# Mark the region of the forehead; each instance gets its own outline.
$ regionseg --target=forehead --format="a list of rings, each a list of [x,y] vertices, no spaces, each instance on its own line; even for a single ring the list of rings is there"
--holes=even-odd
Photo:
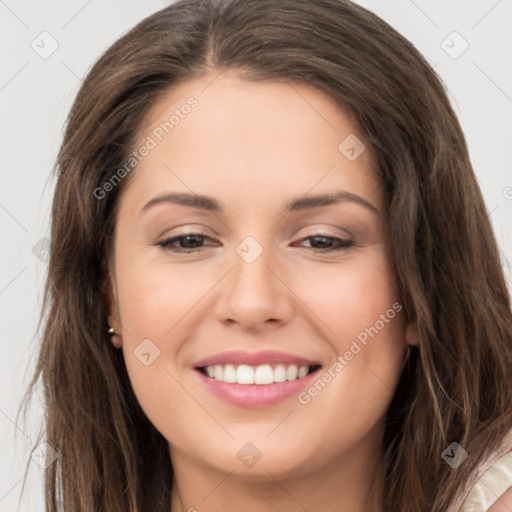
[[[151,139],[151,148],[137,166],[133,176],[138,184],[133,191],[141,200],[165,189],[227,196],[234,201],[265,203],[274,198],[279,201],[283,195],[292,196],[310,191],[317,193],[342,188],[367,197],[377,204],[381,203],[380,187],[374,170],[371,148],[366,144],[355,122],[332,98],[312,86],[284,81],[248,82],[232,71],[216,71],[196,79],[185,81],[171,88],[151,107],[140,129],[137,147],[141,147]]]
[[[275,81],[249,81],[244,79],[232,69],[219,72],[211,71],[200,78],[184,81],[168,89],[148,111],[141,132],[142,136],[170,121],[171,126],[164,127],[163,137],[172,134],[175,139],[189,131],[186,126],[199,130],[197,137],[207,134],[214,143],[217,134],[230,130],[232,135],[229,141],[217,141],[228,143],[236,138],[271,139],[277,146],[286,139],[296,138],[298,144],[306,136],[309,144],[313,144],[329,135],[358,132],[358,128],[355,121],[342,106],[324,92],[310,85],[285,80]],[[192,109],[187,106],[192,102],[197,103]]]

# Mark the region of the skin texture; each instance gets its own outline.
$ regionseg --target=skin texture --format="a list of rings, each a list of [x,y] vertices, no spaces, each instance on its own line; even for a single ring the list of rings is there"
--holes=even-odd
[[[129,187],[123,192],[116,226],[109,322],[121,336],[113,336],[113,344],[123,351],[134,391],[146,415],[167,440],[174,471],[172,510],[225,511],[309,510],[379,511],[382,469],[379,459],[384,416],[399,378],[407,344],[417,344],[414,325],[408,325],[403,310],[390,320],[320,393],[304,406],[294,396],[274,406],[254,409],[237,407],[221,400],[206,389],[192,365],[200,359],[229,349],[278,350],[320,361],[326,369],[350,348],[352,341],[400,300],[390,272],[386,241],[384,197],[372,167],[370,147],[352,162],[337,147],[349,135],[359,130],[333,101],[317,89],[301,84],[243,81],[235,72],[212,70],[207,76],[180,84],[154,105],[140,134],[140,143],[192,95],[199,103],[140,161]],[[377,213],[350,201],[284,215],[283,206],[290,198],[341,190],[356,194],[375,206]],[[139,214],[151,198],[170,191],[210,195],[224,205],[225,213],[209,212],[170,203],[160,203]],[[178,254],[157,245],[160,241],[193,232],[209,237],[189,247],[200,247],[198,252]],[[322,242],[308,237],[322,235],[351,240],[355,245],[335,252],[315,252]],[[261,256],[249,264],[235,251],[246,236],[252,236],[262,248]],[[160,356],[146,367],[133,353],[145,338],[159,348]],[[263,455],[254,466],[246,467],[236,453],[250,441]],[[369,484],[375,474],[377,499],[369,501]]]

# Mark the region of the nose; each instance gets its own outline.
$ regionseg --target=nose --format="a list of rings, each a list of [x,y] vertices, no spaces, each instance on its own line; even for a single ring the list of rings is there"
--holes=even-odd
[[[269,249],[264,249],[258,257],[252,262],[236,253],[233,258],[233,267],[223,281],[222,291],[215,305],[217,319],[221,322],[227,324],[235,324],[244,330],[255,331],[276,328],[290,321],[293,313],[293,293],[287,285],[285,272],[277,262],[274,252]]]

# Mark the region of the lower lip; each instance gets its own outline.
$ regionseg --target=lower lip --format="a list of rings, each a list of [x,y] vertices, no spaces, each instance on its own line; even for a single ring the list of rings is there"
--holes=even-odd
[[[235,383],[228,383],[210,378],[205,375],[200,371],[196,369],[196,372],[210,391],[227,402],[242,407],[263,407],[275,405],[299,393],[304,387],[308,386],[313,378],[317,375],[321,368],[317,369],[305,377],[291,381],[287,381],[265,385],[246,385]]]

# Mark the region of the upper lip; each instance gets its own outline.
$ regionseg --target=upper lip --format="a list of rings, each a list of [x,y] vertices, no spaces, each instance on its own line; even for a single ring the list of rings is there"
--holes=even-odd
[[[238,365],[245,364],[255,366],[271,363],[279,364],[278,363],[301,366],[306,365],[320,365],[319,362],[291,354],[272,350],[267,350],[256,352],[251,352],[240,350],[236,350],[218,353],[203,359],[195,363],[194,367],[198,368],[208,366],[229,364]]]

